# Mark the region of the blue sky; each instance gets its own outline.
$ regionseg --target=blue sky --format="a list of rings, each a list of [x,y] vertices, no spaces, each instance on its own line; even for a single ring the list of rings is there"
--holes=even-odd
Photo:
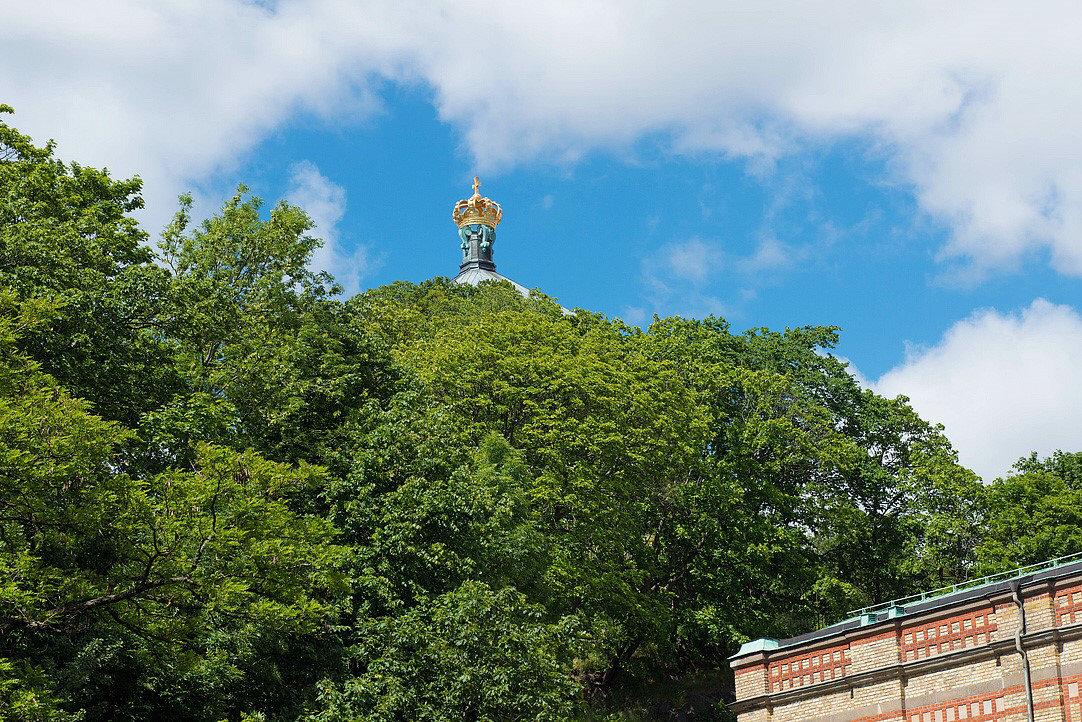
[[[864,383],[887,395],[905,393],[924,416],[944,424],[965,462],[990,479],[1027,452],[1082,448],[1082,92],[1076,83],[1082,15],[1071,3],[1037,2],[1021,18],[1013,3],[804,3],[767,10],[757,3],[574,3],[424,2],[408,7],[342,0],[280,0],[272,3],[105,0],[98,5],[18,3],[0,31],[2,100],[17,106],[16,124],[41,139],[56,137],[63,155],[146,179],[147,227],[161,228],[181,190],[195,190],[199,208],[209,212],[240,181],[271,202],[287,197],[310,210],[329,245],[314,263],[337,274],[350,290],[456,273],[459,249],[449,211],[479,173],[483,192],[504,205],[495,258],[501,272],[562,302],[645,324],[653,314],[724,315],[737,329],[822,324],[842,327],[840,348]]]
[[[777,163],[772,170],[750,169],[744,160],[674,152],[663,137],[648,137],[619,153],[597,151],[574,163],[535,162],[482,175],[482,191],[504,205],[496,256],[501,273],[557,297],[564,305],[599,311],[642,325],[653,315],[724,315],[736,328],[835,325],[843,330],[838,353],[850,359],[865,376],[878,377],[902,361],[907,345],[932,346],[954,322],[980,308],[1020,309],[1036,296],[1082,308],[1082,283],[1053,271],[1039,252],[1016,267],[973,281],[964,270],[935,259],[950,229],[920,211],[906,182],[892,178],[882,157],[860,139],[815,145]],[[359,288],[457,273],[458,239],[449,212],[455,200],[468,196],[476,166],[455,126],[440,122],[426,88],[386,86],[381,112],[360,122],[330,125],[315,117],[297,116],[251,151],[243,164],[215,177],[206,195],[221,195],[229,184],[243,182],[269,200],[288,196],[294,164],[311,161],[326,179],[345,190],[344,214],[334,230],[345,251],[365,248],[370,262]]]

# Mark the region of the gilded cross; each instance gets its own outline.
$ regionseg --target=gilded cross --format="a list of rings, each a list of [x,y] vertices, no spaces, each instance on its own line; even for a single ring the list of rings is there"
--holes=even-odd
[[[479,193],[480,182],[479,177],[475,176],[473,183],[473,189],[474,195],[478,195]]]

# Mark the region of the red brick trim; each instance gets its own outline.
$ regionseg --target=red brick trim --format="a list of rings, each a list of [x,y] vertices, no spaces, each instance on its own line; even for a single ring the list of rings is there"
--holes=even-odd
[[[761,663],[756,663],[737,668],[734,671],[734,676],[740,676],[752,672],[759,672],[766,673],[766,665]]]
[[[770,692],[782,691],[834,679],[845,676],[846,670],[851,663],[849,643],[832,647],[784,657],[770,662],[768,676]]]
[[[1005,722],[1012,717],[1017,717],[1026,713],[1025,703],[1007,708],[1005,700],[1008,696],[1024,693],[1023,685],[1015,685],[998,691],[959,698],[945,702],[857,718],[852,722],[885,722],[899,720],[905,722]],[[1039,702],[1034,705],[1035,712],[1063,707],[1065,722],[1082,722],[1082,674],[1068,678],[1054,678],[1038,682],[1033,685],[1035,690],[1057,685],[1061,690],[1061,698]]]
[[[987,644],[992,640],[992,634],[997,628],[994,609],[987,608],[949,617],[902,628],[899,649],[899,658],[902,662],[926,658],[945,652]]]
[[[1014,713],[1015,709],[1008,709],[1006,705],[1006,692],[1002,690],[995,692],[969,696],[952,700],[948,702],[919,707],[906,711],[905,717],[908,722],[928,722],[951,719],[956,720],[967,720],[971,722],[1006,722],[1008,714]]]
[[[1074,677],[1052,680],[1059,683],[1063,708],[1063,719],[1067,722],[1077,722],[1082,721],[1082,674]]]
[[[1082,584],[1054,591],[1053,611],[1055,618],[1055,626],[1061,626],[1082,622]]]

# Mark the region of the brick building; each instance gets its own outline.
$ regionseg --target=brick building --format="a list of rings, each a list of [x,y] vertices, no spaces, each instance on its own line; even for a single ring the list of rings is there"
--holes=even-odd
[[[1009,722],[1028,720],[1082,722],[1082,556],[1076,556],[861,610],[838,624],[786,640],[761,639],[744,645],[731,662],[735,675],[736,701],[733,706],[741,722],[791,722],[805,720],[849,722]]]

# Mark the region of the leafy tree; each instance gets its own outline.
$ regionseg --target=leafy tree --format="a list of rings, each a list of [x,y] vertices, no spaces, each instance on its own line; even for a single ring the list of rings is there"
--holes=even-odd
[[[211,441],[241,449],[250,447],[277,461],[334,464],[344,439],[337,436],[356,414],[368,414],[392,394],[396,374],[380,345],[353,323],[333,294],[337,290],[328,276],[308,270],[311,253],[322,242],[306,234],[313,224],[302,209],[280,202],[265,219],[259,214],[263,203],[241,187],[219,212],[192,230],[189,198],[181,198],[181,208],[161,241],[162,259],[170,272],[152,323],[173,350],[172,363],[184,384],[184,391],[146,416],[142,423],[143,461],[161,469],[183,463],[194,441]]]
[[[353,545],[354,620],[351,633],[350,674],[343,684],[328,686],[321,718],[449,719],[471,714],[477,719],[505,719],[517,708],[517,718],[554,718],[572,702],[574,688],[570,677],[573,617],[554,615],[522,594],[538,595],[550,547],[538,528],[527,497],[526,469],[520,458],[499,436],[490,435],[473,455],[457,444],[446,421],[413,408],[413,399],[408,395],[384,414],[369,436],[356,441],[354,471],[349,479],[331,487],[336,522]]]
[[[979,571],[985,575],[1082,551],[1082,460],[1082,454],[1057,452],[1042,461],[1035,454],[1020,460],[1015,466],[1015,473],[996,480],[986,489],[981,502],[983,536],[976,550]]]
[[[143,333],[164,280],[159,269],[152,265],[145,234],[130,213],[142,206],[140,179],[114,180],[107,172],[55,159],[52,142],[40,148],[0,118],[0,286],[22,298],[47,300],[55,309],[48,322],[21,334],[18,345],[75,396],[89,400],[99,415],[131,425],[140,414],[166,399],[175,380],[169,367],[156,363],[162,352],[154,336]],[[0,116],[12,108],[0,106]]]
[[[53,160],[51,146],[37,148],[10,127],[3,125],[0,182],[4,189],[0,242],[5,258],[0,304],[0,594],[0,696],[5,715],[23,718],[147,719],[169,718],[214,719],[256,709],[277,715],[299,710],[315,691],[313,683],[336,665],[334,625],[342,592],[342,550],[333,543],[334,529],[313,507],[326,472],[304,464],[291,468],[268,462],[257,454],[204,445],[191,446],[184,467],[145,469],[130,463],[126,450],[136,436],[117,421],[134,422],[186,387],[180,380],[190,372],[161,351],[180,344],[163,333],[169,277],[151,264],[138,227],[127,213],[138,206],[138,181],[115,183],[105,173]],[[145,281],[155,292],[133,297],[125,294]]]
[[[24,314],[4,319],[4,351],[0,371],[0,574],[0,657],[6,657],[5,672],[20,669],[25,680],[48,680],[39,698],[94,719],[140,719],[162,715],[208,717],[245,705],[261,708],[296,704],[281,686],[263,690],[253,681],[318,676],[318,656],[307,655],[308,669],[296,667],[294,639],[323,634],[339,588],[339,554],[328,522],[306,513],[303,496],[322,479],[315,468],[288,469],[256,457],[203,446],[198,450],[193,471],[174,471],[141,481],[117,472],[113,454],[128,432],[87,412],[87,404],[67,395],[14,348],[13,328],[21,324]],[[25,683],[15,683],[8,704],[23,715],[29,706]]]
[[[0,711],[15,719],[554,719],[677,714],[717,719],[728,654],[749,637],[791,635],[837,619],[852,607],[1082,548],[1077,532],[1082,456],[1022,460],[1016,473],[985,488],[958,461],[941,429],[922,420],[903,397],[888,400],[860,387],[831,350],[839,337],[831,326],[734,333],[723,319],[656,319],[646,331],[582,310],[570,315],[541,293],[524,299],[510,284],[396,283],[341,301],[332,278],[309,270],[317,240],[304,210],[283,202],[268,208],[241,186],[210,219],[194,224],[187,196],[154,253],[131,213],[141,206],[139,182],[62,161],[0,122],[0,572]]]
[[[604,697],[624,694],[619,689],[721,668],[736,644],[751,636],[792,634],[843,615],[850,607],[913,590],[965,566],[944,564],[947,522],[954,511],[935,490],[972,483],[938,430],[919,419],[902,399],[886,400],[860,389],[841,363],[821,351],[837,341],[834,329],[795,329],[782,334],[761,330],[734,336],[722,320],[658,319],[646,333],[581,312],[569,318],[544,298],[523,299],[507,286],[462,289],[436,280],[416,287],[398,284],[360,296],[349,304],[374,335],[391,343],[393,358],[413,372],[435,397],[430,403],[452,414],[458,438],[467,446],[496,431],[524,455],[531,505],[550,550],[550,565],[537,599],[555,615],[570,610],[583,615],[590,641],[578,663],[584,685]],[[923,533],[934,520],[941,531]]]
[[[1048,473],[1062,479],[1072,488],[1082,487],[1082,453],[1070,453],[1062,451],[1056,451],[1044,459],[1040,459],[1034,452],[1015,463],[1014,469],[1020,474],[1037,473]]]
[[[362,719],[379,720],[562,720],[570,718],[576,688],[566,663],[574,644],[574,622],[568,619],[556,624],[546,622],[547,612],[510,587],[497,591],[480,582],[471,581],[396,616],[380,618],[367,626],[365,643],[353,650],[364,670],[346,682],[341,689],[327,689],[324,702],[327,707],[314,718],[320,720]]]
[[[496,431],[521,452],[528,471],[528,492],[540,531],[552,542],[541,598],[555,615],[578,612],[590,618],[596,661],[585,663],[584,676],[604,686],[643,644],[666,644],[672,628],[651,574],[658,551],[645,541],[657,527],[653,510],[666,487],[697,454],[696,407],[671,367],[642,356],[609,322],[567,320],[556,306],[547,300],[526,301],[503,287],[491,287],[466,299],[452,288],[440,294],[446,301],[441,307],[430,305],[423,317],[428,330],[393,351],[397,358],[408,364],[457,419],[461,438],[471,444]],[[363,301],[376,309],[371,315],[384,317],[380,295]],[[432,297],[418,296],[428,306],[437,292],[430,288]]]

